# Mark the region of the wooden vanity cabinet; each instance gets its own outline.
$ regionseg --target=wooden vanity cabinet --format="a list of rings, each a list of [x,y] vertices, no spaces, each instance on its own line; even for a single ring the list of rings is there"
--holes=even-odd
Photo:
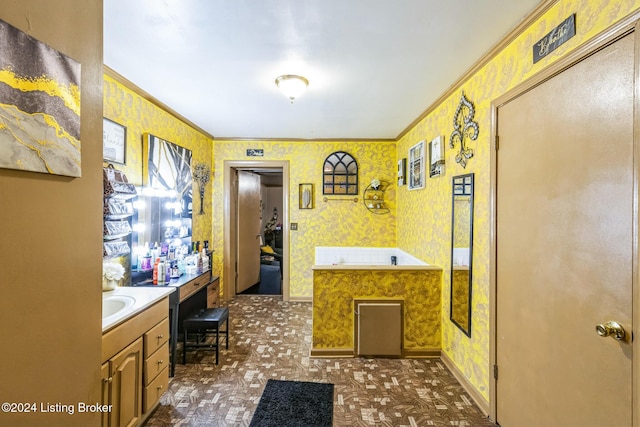
[[[102,392],[103,404],[112,405],[111,411],[103,420],[103,426],[115,427],[126,426],[139,426],[146,420],[158,403],[160,397],[168,387],[169,371],[169,341],[168,298],[165,298],[103,334],[102,345],[102,369],[103,387]]]
[[[168,368],[170,364],[169,355],[169,319],[167,317],[146,333],[144,335],[144,370],[143,413],[148,413],[153,409],[163,393],[167,390],[169,378],[169,373]]]
[[[107,362],[102,364],[101,373],[101,404],[109,404],[110,400],[109,396],[110,390],[110,384],[112,381],[111,374],[110,376],[109,362]],[[106,411],[102,413],[101,426],[109,426],[109,417],[111,412]]]
[[[207,291],[207,308],[217,308],[219,305],[219,291],[220,293],[219,284],[220,282],[218,277],[215,277],[208,286]]]

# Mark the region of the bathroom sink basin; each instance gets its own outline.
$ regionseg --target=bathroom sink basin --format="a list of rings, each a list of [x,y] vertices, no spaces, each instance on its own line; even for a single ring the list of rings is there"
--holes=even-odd
[[[130,307],[135,303],[135,299],[129,296],[123,295],[113,295],[115,296],[104,297],[102,303],[102,317],[103,319],[114,315]]]

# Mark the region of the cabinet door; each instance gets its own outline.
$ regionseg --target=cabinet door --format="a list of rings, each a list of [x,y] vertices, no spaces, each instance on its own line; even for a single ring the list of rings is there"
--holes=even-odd
[[[112,379],[110,375],[109,362],[107,362],[102,365],[101,372],[101,377],[102,381],[101,384],[102,388],[101,395],[101,405],[110,405],[110,398],[109,394],[110,392]],[[102,415],[102,427],[109,427],[109,412],[104,412]]]
[[[112,380],[111,389],[111,401],[113,405],[111,415],[111,427],[127,427],[136,425],[140,419],[142,407],[142,378],[143,356],[143,339],[139,338],[115,356],[109,361]]]

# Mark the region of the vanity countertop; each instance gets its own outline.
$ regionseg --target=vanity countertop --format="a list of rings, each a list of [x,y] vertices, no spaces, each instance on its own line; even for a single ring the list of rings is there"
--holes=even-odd
[[[122,301],[126,303],[124,308],[107,317],[102,317],[102,332],[104,333],[133,316],[141,312],[170,294],[177,289],[172,286],[166,286],[164,287],[118,287],[111,291],[103,292],[103,311],[105,302],[109,300]]]

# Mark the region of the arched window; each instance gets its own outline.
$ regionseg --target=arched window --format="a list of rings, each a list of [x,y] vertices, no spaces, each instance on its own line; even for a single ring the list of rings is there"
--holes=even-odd
[[[323,170],[323,194],[348,195],[358,195],[358,166],[356,160],[349,154],[342,151],[331,153],[325,160]]]

